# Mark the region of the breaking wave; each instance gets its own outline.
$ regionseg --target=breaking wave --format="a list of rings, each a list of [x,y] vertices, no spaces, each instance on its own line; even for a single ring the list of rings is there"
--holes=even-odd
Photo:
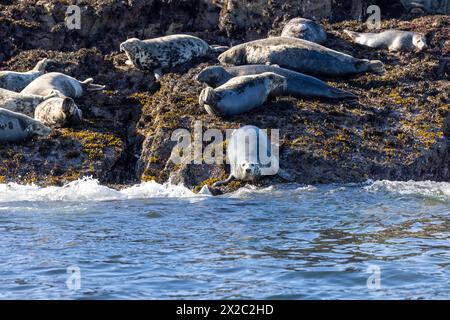
[[[97,179],[89,178],[84,178],[69,183],[61,187],[41,187],[34,185],[22,185],[14,183],[0,184],[0,202],[31,201],[108,201],[147,198],[185,198],[198,196],[184,186],[167,183],[163,184],[159,184],[153,181],[144,183],[120,190],[116,190],[100,184]]]
[[[441,201],[450,202],[450,183],[446,182],[439,182],[427,181],[419,182],[413,181],[403,182],[383,180],[374,182],[368,186],[365,187],[365,190],[372,192],[387,192],[403,196],[411,196],[427,198]]]
[[[107,201],[154,198],[190,198],[201,199],[212,195],[206,186],[197,194],[182,185],[176,185],[169,183],[160,184],[153,181],[139,184],[119,190],[114,189],[100,184],[98,180],[87,177],[67,184],[61,187],[41,187],[33,184],[29,185],[22,185],[14,183],[0,184],[0,203],[24,201]],[[374,193],[382,192],[400,196],[413,196],[441,201],[450,202],[450,183],[429,181],[419,182],[412,181],[402,182],[382,180],[384,181],[369,181],[363,185],[347,184],[340,188],[357,188],[362,191]],[[325,186],[301,186],[292,184],[281,186],[272,186],[261,188],[250,185],[246,185],[231,193],[221,196],[227,198],[243,198],[260,195],[269,194],[273,197],[284,196],[288,193],[292,195],[314,192],[330,192]]]

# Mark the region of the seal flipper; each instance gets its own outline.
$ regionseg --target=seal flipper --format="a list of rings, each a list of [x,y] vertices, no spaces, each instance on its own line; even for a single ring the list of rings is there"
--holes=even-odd
[[[350,92],[345,91],[338,88],[332,87],[329,89],[330,95],[328,98],[332,99],[343,100],[358,100],[359,97],[356,95]]]
[[[216,45],[210,45],[209,47],[211,52],[217,54],[221,54],[229,49],[231,47],[226,46]]]
[[[230,175],[227,179],[223,181],[219,181],[213,184],[213,187],[218,187],[227,185],[236,179],[233,175]]]
[[[213,88],[209,87],[205,87],[201,92],[199,98],[199,105],[203,107],[204,107],[208,114],[218,116],[222,116],[222,110],[221,110],[217,107],[217,103],[218,99],[217,95]]]
[[[158,68],[156,69],[153,70],[153,71],[155,79],[158,80],[163,76],[163,72],[162,69]]]
[[[51,93],[43,97],[43,101],[47,100],[54,97],[59,96],[58,92],[54,90],[52,90]]]
[[[356,32],[354,32],[346,29],[342,31],[347,35],[353,40],[354,40],[358,37],[359,37],[360,34]]]

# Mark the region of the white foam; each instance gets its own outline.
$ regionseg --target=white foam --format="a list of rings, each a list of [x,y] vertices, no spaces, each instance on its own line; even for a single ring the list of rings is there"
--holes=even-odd
[[[163,184],[159,184],[153,181],[144,183],[120,190],[116,190],[100,184],[97,179],[88,178],[84,178],[72,182],[62,187],[41,187],[34,185],[21,185],[14,183],[4,184],[0,184],[0,202],[33,201],[107,201],[146,198],[155,198],[170,197],[176,198],[195,197],[196,195],[186,187],[179,185],[173,185],[169,183]]]
[[[404,182],[392,181],[383,180],[374,182],[370,185],[365,187],[364,189],[371,192],[389,192],[394,193],[399,195],[416,196],[424,197],[442,201],[450,201],[450,183],[446,182],[441,182],[425,181],[421,182],[413,181]]]

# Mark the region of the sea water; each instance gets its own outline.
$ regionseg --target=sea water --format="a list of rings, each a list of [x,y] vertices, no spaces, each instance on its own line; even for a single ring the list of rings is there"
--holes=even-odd
[[[291,184],[260,188],[246,186],[230,194],[214,197],[207,194],[197,195],[182,186],[149,182],[118,191],[101,185],[94,179],[82,179],[61,187],[42,188],[34,185],[0,184],[0,299],[450,299],[450,183],[373,181],[359,184],[306,186]]]

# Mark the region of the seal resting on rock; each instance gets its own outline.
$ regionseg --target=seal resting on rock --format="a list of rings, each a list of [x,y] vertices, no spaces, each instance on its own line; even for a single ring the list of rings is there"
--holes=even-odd
[[[100,91],[105,89],[104,85],[93,84],[93,79],[89,78],[84,81],[80,81],[74,78],[64,74],[56,72],[52,72],[43,75],[31,82],[28,86],[23,89],[21,93],[31,94],[43,96],[46,96],[55,92],[64,97],[77,98],[82,96],[85,91]]]
[[[422,51],[429,47],[428,46],[426,38],[422,35],[412,32],[396,30],[390,30],[379,33],[359,33],[347,30],[343,31],[351,38],[353,42],[359,44],[373,48],[382,49],[387,49],[390,51],[399,51],[403,52]]]
[[[15,92],[3,89],[0,89],[0,107],[11,111],[21,113],[31,117],[33,117],[36,108],[40,103],[57,95],[55,92],[47,96],[43,96],[33,95]]]
[[[368,72],[379,73],[384,73],[384,66],[381,61],[375,60],[358,59],[351,56],[325,47],[309,41],[287,37],[273,37],[249,42],[233,47],[228,50],[219,56],[219,60],[223,64],[239,65],[256,64],[274,64],[284,68],[308,74],[329,77],[344,77]]]
[[[275,175],[279,172],[279,162],[275,155],[273,155],[271,143],[266,133],[257,127],[248,125],[234,131],[228,141],[227,152],[227,157],[230,164],[230,175],[226,180],[217,182],[212,186],[217,187],[226,185],[235,180],[248,181],[255,181],[262,176]]]
[[[26,72],[4,71],[0,71],[0,88],[12,91],[19,92],[24,89],[27,85],[37,78],[43,75],[49,59],[43,58],[45,59],[40,60],[32,70]]]
[[[241,76],[233,78],[221,86],[215,89],[208,87],[202,90],[199,99],[199,104],[204,107],[209,114],[219,116],[232,116],[241,114],[247,112],[264,104],[269,96],[277,92],[279,93],[284,92],[287,85],[285,77],[273,73],[267,72],[256,75]]]
[[[0,143],[13,142],[18,142],[23,140],[30,139],[36,136],[47,136],[51,133],[51,129],[38,121],[29,117],[25,115],[0,108]]]
[[[323,26],[311,20],[303,18],[294,18],[287,23],[284,27],[281,34],[282,37],[291,37],[305,40],[321,44],[327,40],[327,34]]]
[[[275,66],[265,65],[246,65],[242,66],[236,66],[230,67],[214,66],[208,67],[203,70],[197,75],[196,80],[205,83],[214,88],[222,85],[234,77],[260,74],[266,72],[273,72],[286,78],[287,82],[284,92],[276,92],[275,95],[283,95],[292,96],[296,98],[312,98],[338,100],[355,99],[358,97],[353,94],[328,85],[324,82],[316,78],[293,71]]]
[[[153,71],[156,79],[160,78],[165,70],[184,63],[196,58],[205,56],[211,52],[224,52],[229,47],[210,46],[203,40],[197,37],[189,35],[178,34],[145,40],[141,40],[136,38],[132,38],[120,44],[120,50],[125,52],[128,58],[127,64],[130,64],[139,69],[149,70]]]
[[[36,107],[34,116],[35,120],[39,121],[44,124],[50,127],[60,128],[65,127],[72,124],[77,124],[81,122],[82,118],[82,114],[81,110],[77,107],[73,99],[66,97],[65,98],[59,97],[54,97],[44,101]]]

